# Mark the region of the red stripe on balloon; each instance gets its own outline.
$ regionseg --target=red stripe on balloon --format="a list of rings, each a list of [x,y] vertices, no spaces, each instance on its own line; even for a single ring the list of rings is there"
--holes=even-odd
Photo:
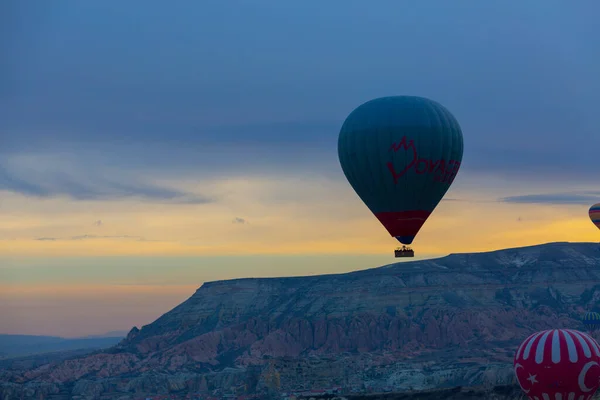
[[[395,237],[402,236],[415,236],[421,228],[431,213],[430,211],[420,210],[413,210],[411,211],[389,212],[383,212],[375,213],[375,215],[385,228],[387,229],[391,236]]]

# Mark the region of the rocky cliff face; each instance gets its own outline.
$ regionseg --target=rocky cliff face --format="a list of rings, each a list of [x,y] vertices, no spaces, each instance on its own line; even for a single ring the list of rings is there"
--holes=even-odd
[[[512,382],[511,364],[515,346],[532,331],[553,327],[583,328],[578,320],[584,311],[594,309],[600,297],[600,245],[595,243],[553,243],[544,245],[474,254],[457,254],[434,260],[398,263],[374,269],[345,274],[295,278],[243,279],[205,283],[191,298],[140,330],[135,327],[119,345],[110,350],[10,374],[10,382],[23,385],[70,385],[72,392],[114,393],[199,392],[223,388],[240,392],[251,392],[265,388],[265,370],[276,371],[278,390],[296,390],[340,385],[349,388],[404,390],[454,386],[507,384]]]

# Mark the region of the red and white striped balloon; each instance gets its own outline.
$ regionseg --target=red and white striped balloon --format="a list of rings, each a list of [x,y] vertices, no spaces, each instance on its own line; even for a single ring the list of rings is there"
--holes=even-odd
[[[590,400],[600,385],[600,347],[594,339],[583,332],[567,329],[554,329],[538,332],[528,337],[519,347],[514,357],[514,370],[518,381],[522,389],[530,400]]]

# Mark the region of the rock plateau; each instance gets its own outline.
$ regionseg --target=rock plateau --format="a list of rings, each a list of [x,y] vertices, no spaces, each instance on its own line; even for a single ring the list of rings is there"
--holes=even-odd
[[[581,330],[580,317],[587,310],[599,310],[600,288],[600,245],[596,243],[551,243],[542,245],[481,253],[455,254],[432,260],[397,263],[373,269],[334,275],[285,278],[240,279],[205,283],[188,300],[141,329],[134,328],[117,346],[91,354],[23,368],[7,365],[0,372],[2,399],[11,396],[45,398],[65,396],[89,398],[133,398],[154,394],[226,393],[237,394],[299,392],[340,386],[345,391],[404,391],[465,386],[482,386],[514,385],[512,358],[516,347],[527,335],[541,329],[567,327]]]

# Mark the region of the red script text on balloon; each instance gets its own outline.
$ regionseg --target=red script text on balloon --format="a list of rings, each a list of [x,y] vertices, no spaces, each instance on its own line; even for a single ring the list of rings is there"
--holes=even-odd
[[[445,159],[434,160],[419,157],[413,140],[408,140],[405,135],[401,141],[392,143],[388,151],[396,152],[403,149],[407,152],[412,150],[412,160],[400,171],[396,170],[392,162],[387,162],[387,166],[391,173],[396,185],[399,178],[406,174],[409,170],[414,169],[416,174],[434,174],[434,180],[438,182],[451,184],[453,181],[460,167],[461,163],[455,160],[449,160],[447,163]]]

